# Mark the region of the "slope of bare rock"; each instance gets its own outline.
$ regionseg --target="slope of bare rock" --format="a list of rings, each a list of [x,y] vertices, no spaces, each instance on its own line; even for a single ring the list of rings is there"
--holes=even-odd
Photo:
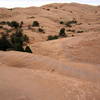
[[[56,100],[77,100],[99,100],[100,98],[100,94],[99,96],[100,90],[99,84],[98,86],[96,83],[96,85],[90,82],[75,80],[77,79],[61,76],[56,74],[52,74],[48,72],[42,71],[35,71],[28,69],[21,69],[23,70],[16,68],[10,67],[6,67],[2,66],[1,68],[0,66],[0,99],[5,100],[32,100],[36,99],[37,100]]]
[[[25,53],[26,52],[9,51],[3,52],[5,51],[0,51],[0,100],[100,100],[100,43],[100,6],[92,6],[83,4],[71,3],[70,4],[64,3],[60,4],[56,3],[54,4],[50,4],[39,7],[17,8],[8,9],[6,8],[0,8],[0,34],[7,33],[11,34],[15,32],[15,29],[7,25],[8,24],[3,22],[11,21],[15,21],[19,22],[24,21],[22,26],[23,32],[29,36],[30,41],[29,45],[33,52],[33,54]],[[60,37],[57,40],[47,41],[49,35],[59,35],[60,28],[65,28],[67,36],[65,39]],[[39,25],[38,27],[32,27],[33,21],[38,21]],[[77,21],[73,25],[72,23],[70,27],[65,24],[72,21]],[[39,28],[43,30],[41,33],[39,30]]]
[[[49,57],[40,56],[36,55],[26,54],[28,53],[12,52],[0,52],[0,62],[5,65],[12,67],[23,68],[35,70],[43,70],[48,71],[52,73],[55,72],[53,73],[58,73],[65,76],[76,77],[74,78],[85,80],[96,82],[100,82],[99,76],[100,72],[100,68],[99,70],[98,66],[94,66],[90,64],[89,66],[89,64],[85,64],[79,63],[68,62],[68,65],[61,62],[57,60],[49,58]],[[86,66],[88,67],[83,67]]]
[[[99,44],[100,42],[100,36],[99,32],[90,32],[82,34],[81,34],[75,37],[68,38],[64,38],[52,41],[46,42],[36,43],[32,45],[32,47],[34,54],[44,55],[45,56],[49,56],[65,62],[71,60],[79,62],[82,62],[96,64],[100,64],[100,59],[99,61],[100,56],[100,52],[99,54],[100,48]]]

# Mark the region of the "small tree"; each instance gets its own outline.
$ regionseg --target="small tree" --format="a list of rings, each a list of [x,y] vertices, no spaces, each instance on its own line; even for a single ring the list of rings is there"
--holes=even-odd
[[[18,51],[24,51],[23,46],[26,41],[27,44],[28,40],[28,37],[24,34],[23,33],[21,29],[20,28],[16,30],[16,32],[11,35],[11,41],[13,45],[15,50]]]
[[[32,53],[32,51],[29,46],[26,46],[25,51],[25,52]]]

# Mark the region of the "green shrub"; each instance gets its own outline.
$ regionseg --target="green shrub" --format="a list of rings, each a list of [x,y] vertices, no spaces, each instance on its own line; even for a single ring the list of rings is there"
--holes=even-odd
[[[25,52],[23,51],[28,52],[32,53],[31,49],[27,46],[27,44],[29,41],[29,37],[27,35],[23,34],[23,30],[19,27],[20,28],[16,28],[16,32],[11,35],[2,33],[1,35],[2,35],[0,39],[0,50],[1,50],[5,51],[10,50],[20,51]],[[24,46],[26,46],[25,50],[24,51]]]
[[[42,28],[38,28],[38,31],[44,33],[45,33],[43,29]]]
[[[22,28],[22,27],[24,23],[25,22],[21,21],[19,27]]]
[[[5,21],[1,21],[0,23],[1,25],[5,25],[7,23]]]
[[[9,22],[11,21],[7,21],[6,24],[11,27],[18,28],[20,26],[18,22],[14,21]]]
[[[62,21],[60,21],[60,24],[64,24],[64,22]]]
[[[16,30],[16,32],[11,35],[11,41],[13,45],[15,50],[18,51],[24,51],[23,46],[25,42],[26,44],[29,40],[30,39],[26,36],[28,35],[23,34],[22,30],[20,28]]]
[[[48,40],[54,40],[59,38],[60,37],[56,35],[52,36],[50,36],[52,35],[48,36]]]
[[[6,35],[2,35],[0,39],[0,50],[6,51],[7,49],[12,48],[12,46],[7,36]]]
[[[40,26],[38,21],[33,21],[32,26],[35,27],[39,27]]]
[[[65,28],[61,28],[59,34],[60,37],[66,37]]]
[[[15,21],[10,21],[12,22],[7,21],[6,24],[11,27],[18,28],[19,27],[19,23]]]
[[[69,29],[69,30],[66,31],[70,32],[75,32],[75,30],[74,30]]]
[[[85,31],[80,30],[82,31],[77,31],[77,33],[83,33]]]
[[[25,34],[24,33],[23,38],[25,42],[29,42],[29,37]]]
[[[15,21],[12,21],[10,24],[11,27],[18,28],[19,27],[19,23]]]
[[[11,22],[8,21],[6,22],[8,26],[11,26]]]

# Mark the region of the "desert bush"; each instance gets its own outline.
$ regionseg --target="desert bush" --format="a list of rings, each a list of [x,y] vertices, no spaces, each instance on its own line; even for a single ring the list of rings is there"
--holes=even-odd
[[[0,38],[0,50],[6,51],[8,48],[12,48],[12,46],[7,36],[3,34],[2,35]]]
[[[19,27],[22,28],[22,27],[24,23],[25,22],[21,21]]]
[[[11,35],[11,41],[15,50],[18,51],[24,51],[23,47],[24,45],[24,43],[28,43],[29,41],[29,39],[27,35],[23,34],[23,32],[20,28],[16,30],[16,32]]]
[[[75,32],[75,30],[74,30],[69,29],[69,30],[66,31],[70,32]]]
[[[11,27],[18,28],[19,27],[19,23],[15,21],[10,21],[12,22],[8,21],[7,20],[6,24]]]
[[[80,30],[82,31],[77,31],[77,33],[83,33],[85,31]]]
[[[68,27],[72,27],[72,24],[77,24],[77,21],[75,20],[71,20],[73,21],[69,21],[66,23],[64,24]]]
[[[64,24],[64,22],[62,21],[58,22],[61,24]]]
[[[16,32],[11,35],[11,40],[13,44],[16,43],[24,44],[22,43],[25,41],[24,37],[25,37],[23,33],[21,32],[23,31],[18,29]]]
[[[26,46],[25,51],[25,52],[32,53],[32,51],[29,46]]]
[[[9,26],[11,26],[11,22],[8,21],[5,23]]]
[[[50,9],[47,9],[45,10],[50,11]]]
[[[65,28],[61,28],[59,34],[60,37],[66,37],[67,36],[65,32]]]
[[[33,21],[32,26],[35,27],[39,27],[40,26],[38,21]]]
[[[29,42],[29,37],[22,32],[24,31],[20,28],[17,28],[15,33],[14,33],[11,35],[2,33],[1,35],[2,35],[0,39],[0,50],[1,50],[5,51],[10,50],[20,51],[25,52],[23,51],[27,52],[31,52],[31,49],[27,47],[27,43]],[[24,46],[26,46],[26,48],[24,51]]]
[[[48,36],[48,40],[54,40],[59,38],[59,36],[55,35],[54,36],[50,35]]]
[[[11,21],[13,22],[10,22],[10,26],[16,28],[20,27],[19,26],[19,23],[15,21]]]
[[[5,25],[7,23],[5,21],[1,21],[0,23],[1,25]]]
[[[28,43],[29,42],[29,38],[25,33],[23,36],[24,41]]]
[[[73,37],[76,35],[72,34],[72,38]]]
[[[43,29],[42,28],[38,28],[38,31],[44,33],[45,33]]]

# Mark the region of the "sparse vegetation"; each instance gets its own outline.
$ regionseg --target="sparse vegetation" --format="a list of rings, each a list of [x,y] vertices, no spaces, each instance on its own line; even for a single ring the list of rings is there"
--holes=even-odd
[[[67,26],[68,27],[72,27],[73,24],[77,24],[77,21],[75,20],[71,20],[73,21],[63,22],[65,21],[60,21],[59,23]]]
[[[15,21],[10,21],[12,22],[7,21],[9,22],[6,22],[8,26],[12,27],[17,28],[19,27],[19,23]]]
[[[33,21],[32,26],[33,27],[39,27],[40,26],[38,21]]]
[[[77,31],[77,33],[83,33],[85,31],[79,30],[81,31]]]
[[[60,35],[53,35],[55,36],[49,35],[47,40],[53,40],[64,37],[68,37],[67,36],[65,32],[65,28],[61,28],[59,34]]]
[[[50,35],[48,36],[48,40],[54,40],[59,38],[59,36],[55,35],[54,36]]]
[[[69,21],[66,23],[64,24],[68,27],[72,27],[72,24],[77,24],[77,21],[75,20],[71,20],[73,21]]]
[[[45,10],[50,11],[50,9],[47,9]]]
[[[65,28],[61,28],[59,34],[60,37],[66,37],[67,36],[65,32]]]
[[[6,51],[8,48],[12,48],[12,46],[9,40],[7,35],[2,34],[0,38],[0,50]]]
[[[26,52],[29,51],[27,52],[31,51],[32,52],[30,48],[31,47],[27,46],[27,43],[29,43],[29,37],[25,34],[23,32],[22,27],[23,23],[22,21],[19,25],[19,23],[15,21],[9,22],[8,20],[7,24],[10,26],[15,28],[15,32],[10,35],[8,34],[7,33],[11,32],[11,30],[7,30],[6,29],[6,34],[2,33],[0,39],[0,50],[6,51],[9,50],[14,50],[19,51]],[[30,50],[26,50],[29,48]],[[25,51],[24,49],[25,46]]]
[[[45,32],[42,28],[38,28],[38,31],[42,33],[46,33]]]
[[[22,27],[24,23],[25,22],[21,21],[19,27],[22,28]]]
[[[74,30],[69,29],[69,30],[66,31],[70,32],[75,32],[75,30]]]
[[[0,24],[1,25],[5,25],[7,23],[5,21],[1,21]]]
[[[64,24],[64,22],[62,21],[60,21],[60,24]]]
[[[11,35],[11,41],[13,45],[15,50],[18,51],[24,51],[23,47],[25,42],[26,44],[28,41],[28,39],[26,35],[24,34],[23,33],[21,29],[17,29],[16,32]]]

